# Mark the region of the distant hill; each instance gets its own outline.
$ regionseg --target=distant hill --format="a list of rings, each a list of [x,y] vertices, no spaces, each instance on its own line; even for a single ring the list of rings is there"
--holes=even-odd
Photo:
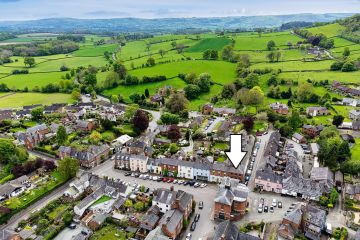
[[[286,15],[252,16],[214,18],[179,18],[157,19],[124,18],[112,19],[81,19],[59,18],[25,21],[12,21],[0,22],[0,31],[13,32],[91,32],[95,33],[112,32],[124,32],[128,33],[143,32],[159,33],[168,32],[180,32],[186,30],[195,30],[242,29],[267,28],[280,27],[283,23],[294,22],[329,22],[351,16],[353,14],[334,13],[329,14],[300,14]]]

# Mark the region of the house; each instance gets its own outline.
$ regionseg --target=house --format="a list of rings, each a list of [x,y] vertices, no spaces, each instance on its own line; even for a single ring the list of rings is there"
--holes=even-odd
[[[149,159],[147,166],[147,169],[149,173],[161,174],[162,172],[161,164],[159,159]]]
[[[138,140],[130,143],[129,143],[127,148],[126,148],[128,153],[133,154],[145,154],[145,150],[147,146],[147,145],[144,141]]]
[[[360,184],[355,184],[345,183],[345,196],[350,199],[352,199],[356,201],[360,201]]]
[[[204,121],[204,117],[202,116],[198,116],[194,118],[191,122],[189,126],[191,129],[197,128],[201,126],[202,122]]]
[[[165,235],[172,239],[177,239],[181,232],[183,227],[183,214],[180,210],[176,209],[171,209],[165,213],[161,219],[159,224],[161,228]]]
[[[231,108],[227,108],[223,107],[224,108],[215,108],[214,107],[213,112],[221,116],[231,116],[235,114],[236,113],[236,109]]]
[[[157,226],[155,229],[149,232],[144,240],[169,240],[169,237],[164,234],[161,228],[161,226]]]
[[[1,185],[0,186],[0,201],[2,201],[11,197],[15,197],[20,195],[21,194],[27,189],[28,177],[25,175],[22,176],[16,179],[10,181]]]
[[[334,185],[334,175],[332,171],[327,167],[313,167],[310,173],[310,179],[311,179],[317,182],[322,182],[328,186],[328,188],[332,188]]]
[[[356,131],[360,130],[360,120],[355,120],[351,123],[351,128],[354,130],[358,130]]]
[[[130,155],[129,162],[130,160],[130,170],[133,171],[144,173],[148,172],[147,171],[147,167],[148,157],[143,155]]]
[[[326,211],[323,210],[309,204],[305,207],[303,216],[302,223],[304,229],[303,230],[305,233],[305,237],[312,240],[319,240],[321,236],[322,231],[326,229]]]
[[[305,136],[304,138],[301,134],[297,133],[294,133],[292,137],[292,140],[296,142],[297,143],[302,144],[307,142]]]
[[[235,224],[228,220],[227,220],[218,224],[215,231],[213,238],[210,239],[215,240],[260,240],[260,238],[255,236],[240,232],[239,227]]]
[[[111,152],[109,146],[105,144],[103,144],[98,146],[96,145],[91,145],[86,148],[88,149],[83,150],[79,150],[73,147],[61,146],[59,148],[59,156],[62,160],[66,157],[71,157],[79,160],[81,166],[87,168],[91,168],[97,166],[107,158]]]
[[[93,215],[89,221],[88,220],[87,226],[93,231],[95,231],[101,228],[101,227],[105,221],[107,217],[107,215],[99,213],[95,213],[97,214],[93,214]]]
[[[165,172],[163,171],[167,171],[167,172],[169,176],[173,176],[175,174],[179,172],[179,168],[180,164],[182,161],[177,159],[167,158],[162,158],[158,160],[160,168],[162,169],[163,173]]]
[[[90,131],[94,130],[96,126],[95,125],[94,121],[92,120],[77,120],[76,123],[76,127],[75,125],[76,130],[85,131],[83,132]]]
[[[360,110],[353,110],[349,111],[349,118],[355,121],[360,120]]]
[[[69,187],[64,193],[64,196],[70,198],[71,200],[75,200],[81,197],[81,196],[90,185],[90,183],[91,173],[80,171],[78,174],[78,176],[74,181],[70,182]]]
[[[280,226],[278,230],[278,235],[285,239],[290,240],[294,239],[295,235],[300,232],[302,231],[302,222],[303,210],[303,206],[302,204],[298,204],[296,205],[295,205],[294,209],[290,210],[290,212],[285,215]]]
[[[150,101],[156,103],[154,102],[158,103],[161,103],[163,100],[163,96],[160,95],[160,94],[156,94],[150,97]]]
[[[38,144],[44,141],[49,133],[49,129],[46,124],[41,124],[33,127],[29,128],[24,132],[19,132],[15,133],[15,135],[18,141],[22,144],[28,149],[31,150]]]
[[[326,107],[307,107],[306,110],[307,115],[314,117],[319,116],[329,115],[330,113]]]
[[[12,119],[13,117],[13,111],[11,110],[0,110],[0,122],[2,122],[4,120]]]
[[[279,114],[286,115],[288,114],[289,110],[288,106],[285,104],[279,103],[281,102],[277,102],[275,103],[271,103],[269,106],[273,111]]]
[[[205,115],[211,115],[214,109],[213,105],[211,104],[206,104],[204,105],[203,105],[202,109],[202,113]]]
[[[130,170],[130,159],[131,155],[129,154],[128,154],[119,153],[115,155],[115,166],[113,166],[117,169]]]
[[[333,91],[335,91],[345,95],[352,96],[360,96],[360,90],[352,88],[346,86],[341,84],[340,82],[336,81],[334,81],[331,87]]]
[[[60,112],[66,104],[62,103],[57,103],[47,106],[44,107],[44,114],[49,114],[57,112]]]
[[[155,191],[154,196],[152,202],[152,206],[157,206],[160,210],[160,212],[165,213],[171,209],[171,207],[175,201],[176,197],[176,192],[173,191],[168,189],[160,188]]]
[[[343,103],[341,104],[347,106],[351,106],[355,107],[360,106],[360,100],[351,98],[343,98],[341,103]]]
[[[165,97],[171,95],[169,94],[173,93],[174,90],[172,86],[167,86],[169,85],[165,86],[159,89],[158,92],[161,96]]]
[[[213,164],[210,173],[210,181],[213,182],[220,182],[225,178],[230,177],[228,178],[236,179],[242,181],[244,180],[244,173],[243,166],[240,165],[238,168],[234,168],[233,166],[228,163],[223,162],[223,163],[218,162]]]
[[[319,148],[320,148],[318,144],[316,143],[310,143],[310,150],[313,157],[317,157],[317,156],[319,152]]]
[[[275,173],[270,167],[266,167],[265,169],[261,169],[257,170],[255,177],[255,186],[261,190],[262,191],[266,191],[270,192],[281,193],[282,189],[282,179],[283,179],[281,175]]]
[[[208,161],[196,161],[198,162],[194,162],[193,167],[193,179],[197,180],[206,181],[210,181],[210,171],[212,166],[211,165]]]
[[[160,209],[155,205],[153,206],[152,206],[147,210],[146,214],[143,215],[140,221],[139,231],[137,233],[137,237],[141,239],[144,239],[149,233],[151,231],[156,228],[157,225],[160,219]]]
[[[248,204],[248,199],[249,189],[243,184],[239,184],[235,187],[231,187],[230,181],[226,181],[225,186],[221,187],[216,196],[214,200],[214,219],[227,220],[237,221],[243,217],[246,213],[246,208]]]
[[[178,167],[178,177],[189,179],[194,179],[194,162],[186,161],[181,161],[181,163]]]
[[[303,133],[312,138],[313,138],[319,135],[322,130],[324,129],[323,125],[314,126],[312,125],[308,125],[306,124],[302,126],[302,133]]]

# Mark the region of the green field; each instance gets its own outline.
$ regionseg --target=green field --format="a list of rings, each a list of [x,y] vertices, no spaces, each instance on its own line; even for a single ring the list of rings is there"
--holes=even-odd
[[[188,52],[202,52],[208,49],[220,50],[225,46],[229,44],[230,44],[231,40],[226,38],[207,38],[202,40],[186,50]]]
[[[70,103],[74,100],[72,100],[70,95],[68,94],[55,93],[53,94],[31,93],[14,93],[16,94],[9,95],[5,97],[0,98],[0,108],[15,108],[24,106],[29,105],[38,104],[49,105],[55,103]]]

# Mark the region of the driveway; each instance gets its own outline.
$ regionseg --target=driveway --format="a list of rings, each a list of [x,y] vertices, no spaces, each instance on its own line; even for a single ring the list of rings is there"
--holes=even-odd
[[[89,229],[84,226],[80,224],[77,224],[77,227],[74,229],[66,228],[59,233],[54,239],[55,240],[61,240],[68,239],[68,240],[72,239],[72,237],[77,235],[77,234],[81,233],[82,229],[83,230]]]
[[[216,117],[214,121],[213,119],[213,121],[209,126],[204,132],[207,133],[211,133],[219,122],[224,121],[225,119],[221,117]]]

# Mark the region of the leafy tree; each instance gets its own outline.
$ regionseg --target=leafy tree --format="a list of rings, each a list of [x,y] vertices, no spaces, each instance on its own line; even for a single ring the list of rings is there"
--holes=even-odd
[[[254,126],[254,121],[253,117],[249,116],[248,116],[244,118],[242,122],[245,130],[249,133],[251,132]]]
[[[131,200],[129,199],[127,199],[124,203],[124,207],[128,209],[134,206],[133,205],[133,204]]]
[[[234,96],[236,92],[236,88],[234,84],[227,84],[229,85],[224,85],[221,93],[221,97],[225,99],[230,99]]]
[[[345,63],[341,61],[337,61],[333,63],[332,63],[330,67],[330,70],[333,71],[337,71],[341,70],[344,64]]]
[[[188,101],[183,94],[179,93],[175,93],[171,94],[169,99],[166,103],[166,106],[170,113],[178,113],[184,111],[186,108],[187,110],[188,102]]]
[[[346,57],[350,56],[350,49],[347,47],[346,47],[343,52],[343,56]]]
[[[75,214],[70,213],[72,212],[66,211],[62,218],[62,219],[66,226],[68,226],[72,223],[74,215]]]
[[[234,51],[232,46],[230,45],[226,45],[228,46],[225,46],[222,50],[221,56],[224,61],[232,61],[232,60],[234,56]]]
[[[30,68],[35,66],[36,62],[35,63],[35,58],[31,57],[25,57],[24,60],[24,65],[29,67]]]
[[[146,112],[142,110],[137,110],[133,118],[133,123],[135,128],[141,132],[145,131],[148,127],[149,125],[149,118]]]
[[[356,69],[355,65],[353,61],[348,61],[346,62],[345,62],[341,69],[342,72],[348,72],[355,71]]]
[[[244,83],[245,87],[248,87],[246,88],[250,89],[256,86],[259,86],[259,75],[254,73],[252,73],[248,75],[245,79]]]
[[[163,58],[166,53],[166,51],[162,49],[159,49],[158,53],[159,53],[162,58]]]
[[[139,108],[139,105],[135,104],[128,104],[130,105],[126,105],[124,117],[126,120],[130,121],[133,117]]]
[[[272,51],[266,55],[266,57],[269,61],[270,62],[274,62],[275,60],[275,58],[276,56],[274,51]]]
[[[178,124],[180,120],[179,119],[179,115],[175,114],[167,113],[163,113],[165,114],[162,114],[160,119],[163,124]]]
[[[84,82],[86,85],[95,86],[97,83],[97,79],[96,74],[92,73],[89,73],[85,75]]]
[[[186,73],[185,79],[184,79],[186,83],[191,84],[196,84],[197,80],[197,76],[196,73],[192,72],[191,72],[187,74]]]
[[[9,140],[0,138],[0,162],[3,164],[7,164],[11,158],[16,152],[16,146],[10,141]]]
[[[186,98],[190,100],[195,99],[199,96],[200,92],[201,92],[199,86],[197,85],[191,84],[187,84],[189,85],[185,86],[184,90]]]
[[[147,60],[147,65],[150,66],[154,66],[155,64],[155,59],[151,57]]]
[[[218,51],[217,51],[213,49],[207,49],[209,50],[205,50],[203,53],[203,59],[210,60],[217,60],[218,58]]]
[[[102,139],[102,135],[97,131],[96,130],[92,131],[92,132],[89,137],[89,141],[93,144],[99,144]]]
[[[176,154],[179,150],[180,149],[177,145],[176,143],[171,143],[169,147],[169,152],[172,154]]]
[[[176,47],[176,49],[179,54],[182,53],[183,53],[183,52],[186,47],[184,44],[177,44]]]
[[[291,115],[288,120],[288,125],[294,130],[295,130],[300,127],[302,123],[302,118],[301,120],[300,114],[298,110],[293,110]]]
[[[313,93],[313,86],[311,84],[307,83],[302,83],[304,84],[299,85],[297,91],[297,98],[299,102],[308,102],[308,101],[310,97]]]
[[[74,177],[79,169],[79,161],[75,159],[67,157],[63,159],[58,161],[58,168],[57,168],[62,177],[62,178],[66,180],[71,178]]]
[[[277,76],[275,75],[273,75],[268,79],[267,84],[269,86],[277,86],[278,85]]]
[[[59,146],[64,144],[67,140],[67,135],[66,128],[62,125],[60,125],[57,130],[56,137],[57,143]]]
[[[119,103],[119,99],[117,95],[111,95],[110,101],[112,101],[110,102],[114,104]]]
[[[338,127],[343,123],[344,117],[341,115],[336,115],[333,117],[333,121],[332,124],[336,126],[337,127]]]
[[[251,99],[251,103],[255,105],[261,105],[263,103],[264,99],[264,93],[259,86],[256,86],[249,90],[248,95],[249,93],[249,98]]]
[[[238,67],[246,68],[250,67],[251,64],[249,55],[247,54],[240,54],[239,56],[238,63]]]
[[[273,47],[274,49],[276,45],[274,41],[273,40],[269,40],[271,41],[268,41],[267,46],[267,48],[269,51],[273,49]]]
[[[179,127],[176,125],[174,124],[170,126],[167,132],[167,134],[168,138],[174,141],[175,141],[181,138],[181,135]]]
[[[113,65],[114,72],[115,72],[119,75],[120,79],[125,79],[126,75],[127,75],[127,71],[125,65],[120,62],[115,62]]]
[[[79,89],[78,88],[74,88],[72,91],[71,95],[72,99],[76,100],[77,101],[81,100],[81,94]]]
[[[201,92],[208,92],[210,91],[210,87],[212,82],[211,75],[207,73],[203,73],[201,74],[200,74],[198,79],[197,84]]]
[[[147,99],[148,97],[149,99],[150,94],[148,89],[146,88],[144,93]]]
[[[139,201],[134,204],[134,209],[139,212],[144,211],[145,207],[145,206],[144,202]]]
[[[37,107],[33,109],[32,108],[31,114],[32,118],[34,121],[38,121],[42,119],[43,119],[44,115],[44,107],[40,106],[41,107]]]

